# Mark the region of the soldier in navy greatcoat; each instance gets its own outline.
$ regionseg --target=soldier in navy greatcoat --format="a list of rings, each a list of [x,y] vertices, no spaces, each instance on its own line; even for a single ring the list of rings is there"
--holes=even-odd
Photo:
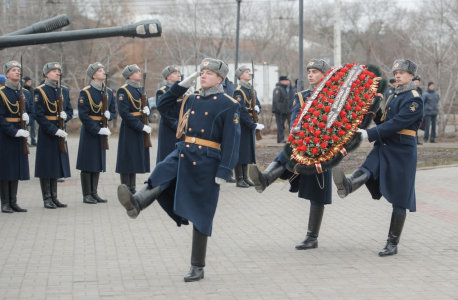
[[[78,116],[82,123],[76,167],[76,169],[81,170],[81,181],[83,196],[83,202],[89,204],[106,203],[107,199],[102,199],[98,194],[98,185],[100,176],[100,172],[106,172],[106,150],[103,149],[103,142],[104,136],[109,136],[111,133],[108,127],[101,127],[102,117],[112,121],[116,116],[115,99],[113,99],[113,91],[105,86],[106,73],[103,66],[99,61],[89,65],[87,70],[87,74],[92,80],[89,86],[85,87],[80,93],[78,101]],[[103,99],[105,88],[107,92],[107,110],[103,111]]]
[[[30,105],[32,96],[27,90],[23,89],[20,83],[20,75],[22,66],[16,61],[11,61],[4,65],[3,70],[6,76],[5,86],[0,86],[0,163],[1,167],[0,178],[0,184],[1,210],[3,213],[26,212],[27,210],[20,207],[17,203],[18,184],[19,180],[30,180],[30,175],[29,170],[28,155],[24,153],[24,141],[29,135],[28,131],[20,128],[20,122],[24,121],[28,123],[30,119],[33,119],[34,111],[33,105]],[[19,99],[21,94],[21,88],[24,94],[25,112],[20,111]]]
[[[150,159],[149,148],[145,147],[144,133],[151,133],[152,128],[142,123],[142,113],[149,115],[150,111],[148,106],[141,107],[142,88],[140,82],[142,78],[142,74],[138,66],[136,64],[125,67],[122,74],[126,79],[126,84],[117,90],[118,106],[118,112],[122,119],[119,136],[116,169],[116,173],[120,173],[121,183],[129,187],[132,193],[136,193],[136,173],[150,173]]]
[[[164,160],[158,164],[146,183],[136,194],[132,195],[129,189],[124,185],[118,186],[118,198],[131,218],[136,218],[140,212],[153,203],[156,198],[161,206],[178,225],[187,224],[189,220],[194,224],[191,260],[191,268],[184,281],[197,281],[203,278],[207,245],[207,238],[211,235],[213,221],[219,197],[220,185],[229,179],[238,160],[240,136],[240,103],[224,93],[221,83],[227,75],[228,67],[223,61],[207,58],[200,65],[200,80],[202,88],[199,95],[195,94],[187,95],[184,99],[179,113],[175,110],[176,99],[186,93],[187,89],[192,86],[199,75],[198,71],[180,83],[175,83],[163,97],[158,107],[162,114],[171,117],[180,119],[176,135],[182,140],[176,144],[176,149]]]
[[[274,160],[262,174],[254,164],[250,169],[250,175],[254,182],[256,190],[261,193],[278,178],[291,180],[291,185],[290,192],[298,192],[298,197],[305,199],[310,200],[310,209],[308,226],[308,230],[305,239],[295,247],[298,250],[304,250],[318,248],[318,237],[324,212],[324,205],[328,204],[332,204],[332,170],[325,171],[320,175],[307,175],[301,174],[297,176],[285,169],[289,159],[282,150]],[[311,86],[310,88],[296,94],[295,96],[291,120],[291,127],[300,112],[303,103],[307,101],[315,87],[331,68],[328,63],[320,59],[311,59],[307,66],[308,76],[308,80]]]
[[[69,92],[68,88],[62,86],[63,104],[63,111],[59,113],[58,108],[58,99],[59,95],[58,82],[61,75],[61,65],[56,62],[50,62],[45,65],[43,69],[43,73],[46,78],[43,84],[37,87],[34,91],[34,102],[35,106],[36,120],[39,125],[35,170],[35,177],[40,178],[40,182],[43,198],[45,208],[54,209],[57,207],[66,207],[67,205],[60,202],[57,198],[57,179],[71,177],[67,143],[65,142],[66,153],[60,152],[60,138],[67,138],[67,133],[63,130],[58,128],[58,119],[60,118],[65,122],[71,121],[73,114],[73,109],[71,105]]]
[[[346,178],[341,168],[335,168],[333,176],[340,197],[343,198],[365,184],[369,190],[373,198],[378,200],[383,196],[391,203],[393,208],[386,247],[379,252],[379,256],[387,256],[396,254],[398,245],[406,217],[406,208],[412,212],[416,212],[415,185],[415,178],[417,162],[417,144],[416,135],[423,116],[423,100],[416,90],[416,85],[412,81],[417,71],[417,65],[407,58],[394,61],[392,69],[396,79],[396,86],[395,93],[385,100],[384,106],[375,113],[374,123],[378,126],[365,130],[360,129],[363,139],[367,138],[370,142],[375,142],[372,150],[367,157],[363,165]]]
[[[256,164],[255,147],[255,130],[262,130],[265,126],[262,124],[258,124],[254,122],[252,116],[253,112],[252,101],[252,93],[253,87],[249,82],[252,78],[251,70],[246,66],[240,66],[235,72],[236,77],[240,80],[240,84],[233,93],[233,98],[237,100],[241,105],[241,112],[240,121],[241,133],[239,155],[239,160],[235,169],[236,179],[236,186],[238,187],[247,188],[255,185],[252,181],[248,179],[247,172],[248,168],[248,164]],[[261,111],[261,106],[257,97],[256,92],[254,92],[256,96],[255,103],[255,109],[259,115]]]
[[[156,164],[157,164],[163,160],[175,149],[175,145],[178,141],[176,137],[176,131],[178,119],[169,119],[166,115],[162,116],[159,124],[158,137],[158,147],[157,151]],[[164,81],[165,85],[160,88],[156,93],[156,101],[157,107],[162,99],[161,98],[170,88],[175,82],[181,80],[181,74],[177,65],[170,65],[165,68],[162,72],[162,76],[166,79]],[[181,104],[182,96],[177,98],[177,108],[178,110]]]

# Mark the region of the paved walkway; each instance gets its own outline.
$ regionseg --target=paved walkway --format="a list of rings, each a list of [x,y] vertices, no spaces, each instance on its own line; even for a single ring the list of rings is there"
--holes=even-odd
[[[282,182],[273,184],[264,194],[257,194],[253,188],[243,190],[227,183],[222,187],[218,210],[215,218],[213,236],[209,241],[204,280],[197,283],[183,283],[183,277],[189,270],[192,227],[177,228],[156,203],[142,213],[137,220],[130,220],[116,200],[116,189],[120,178],[114,172],[116,157],[117,141],[114,137],[110,142],[107,173],[101,176],[100,194],[110,200],[107,204],[88,205],[82,203],[79,173],[73,168],[72,177],[58,187],[59,198],[70,207],[54,210],[43,209],[38,179],[20,183],[19,203],[30,211],[26,213],[0,214],[0,299],[454,299],[458,298],[458,166],[417,171],[417,200],[418,212],[408,214],[398,253],[395,257],[379,258],[376,253],[384,246],[390,221],[391,207],[385,200],[372,200],[364,187],[345,200],[338,198],[334,189],[334,204],[326,207],[318,249],[297,252],[293,246],[305,237],[310,203],[289,192]],[[76,163],[78,138],[70,138],[69,143],[72,168]],[[36,148],[32,148],[30,159],[33,173]],[[138,175],[138,186],[148,176]],[[156,150],[155,143],[151,152],[153,162]]]

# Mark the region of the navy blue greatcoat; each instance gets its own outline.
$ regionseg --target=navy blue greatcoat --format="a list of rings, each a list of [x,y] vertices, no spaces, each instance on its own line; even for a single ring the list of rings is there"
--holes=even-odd
[[[175,145],[178,141],[176,138],[176,132],[178,121],[179,120],[175,118],[171,118],[167,115],[161,115],[158,132],[158,146],[156,164],[162,161],[175,149]],[[157,91],[156,96],[156,103],[158,107],[162,97],[170,88],[166,86],[163,86]],[[178,112],[181,104],[181,97],[177,99],[177,110]]]
[[[368,156],[363,166],[371,172],[371,178],[365,183],[374,199],[380,199],[382,195],[392,204],[408,209],[412,212],[416,211],[415,184],[415,179],[417,163],[417,145],[416,134],[421,122],[423,115],[423,101],[417,91],[413,90],[397,94],[395,93],[391,98],[386,100],[386,119],[382,122],[382,109],[379,109],[374,120],[377,126],[367,130],[369,142],[374,142],[374,147]]]
[[[58,122],[56,117],[58,113],[58,107],[57,103],[58,97],[58,90],[44,84],[37,87],[34,91],[34,99],[36,120],[39,125],[38,138],[36,154],[35,177],[42,178],[64,178],[71,177],[68,150],[67,143],[65,142],[67,153],[60,153],[60,137],[55,135],[58,129]],[[62,87],[63,99],[64,99],[63,108],[67,115],[66,123],[73,118],[73,109],[71,105],[69,91],[67,87]],[[52,120],[47,118],[53,118]]]
[[[240,104],[223,92],[209,96],[191,95],[185,103],[184,112],[189,111],[189,117],[186,133],[187,137],[195,137],[221,144],[221,150],[183,141],[178,142],[175,150],[158,164],[148,180],[148,184],[153,187],[160,185],[163,191],[158,200],[164,210],[176,221],[178,226],[182,224],[187,224],[187,220],[191,221],[200,233],[211,236],[213,220],[218,202],[220,187],[215,181],[215,176],[227,180],[231,177],[233,168],[237,165],[240,137]],[[175,83],[163,97],[159,104],[158,109],[162,115],[167,115],[171,118],[179,118],[175,108],[177,98],[184,94],[188,90]]]
[[[240,142],[239,159],[238,164],[256,164],[255,147],[255,132],[256,124],[253,122],[252,115],[253,110],[251,106],[251,90],[239,85],[233,94],[233,98],[240,102],[241,108],[241,115],[240,120],[241,126],[241,135]],[[256,95],[256,104],[261,108],[259,101]]]
[[[77,169],[86,172],[106,172],[106,150],[103,150],[103,136],[98,134],[101,128],[101,119],[104,114],[102,107],[103,91],[100,91],[91,86],[86,86],[80,93],[78,101],[78,116],[82,123],[82,128],[81,128],[76,168]],[[112,90],[107,89],[108,97],[108,103],[107,107],[110,114],[110,120],[113,120],[116,116],[116,109]],[[93,106],[100,105],[100,111]],[[92,110],[90,102],[93,102]]]
[[[0,164],[1,168],[0,175],[0,180],[5,181],[30,180],[30,177],[28,155],[23,153],[23,138],[14,137],[20,128],[20,123],[9,118],[19,119],[19,100],[20,92],[6,87],[0,87]],[[32,121],[34,117],[34,109],[33,105],[30,105],[32,96],[28,91],[24,89],[24,95],[25,99],[26,111],[29,116],[29,120]]]
[[[332,204],[332,169],[328,169],[321,174],[313,175],[306,175],[302,174],[296,177],[291,183],[291,190],[294,191],[299,190],[298,197],[305,199],[321,204]],[[302,104],[300,100],[299,93],[295,95],[290,125],[292,129],[295,120],[298,116],[300,112]],[[289,160],[289,158],[285,156],[283,149],[274,161],[279,161],[286,169],[286,164]],[[310,97],[312,90],[307,90],[300,92],[305,103],[308,97]],[[286,170],[281,177],[283,179],[288,179],[294,174]]]
[[[144,135],[142,119],[140,112],[142,108],[141,103],[141,96],[142,92],[141,88],[137,89],[125,83],[117,92],[118,106],[118,112],[122,119],[119,134],[118,150],[116,168],[116,173],[128,173],[132,174],[137,173],[146,173],[150,172],[150,161],[149,148],[145,148],[144,143]]]

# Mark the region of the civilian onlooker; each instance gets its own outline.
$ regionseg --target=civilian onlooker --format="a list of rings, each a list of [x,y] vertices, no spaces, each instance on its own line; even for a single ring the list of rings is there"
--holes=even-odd
[[[389,81],[389,86],[386,91],[384,97],[384,101],[388,101],[387,100],[390,96],[394,94],[395,90],[395,86],[396,80],[393,76]]]
[[[6,81],[6,76],[4,75],[0,75],[0,86],[4,86]]]
[[[420,86],[421,77],[418,75],[413,78],[413,82],[414,82],[416,86],[416,90],[419,94],[421,96],[423,95],[423,91],[421,87]],[[421,145],[424,144],[420,142],[418,138],[418,134],[417,137],[417,145]]]
[[[292,111],[288,111],[288,107],[289,95],[287,88],[289,87],[291,82],[289,76],[285,75],[281,75],[279,78],[279,82],[276,85],[276,87],[273,92],[272,113],[274,113],[276,118],[277,130],[277,143],[286,143],[284,136],[284,124],[287,118],[287,114]]]
[[[431,135],[430,142],[435,144],[436,132],[436,123],[438,111],[439,98],[439,94],[435,91],[435,87],[433,82],[429,82],[428,87],[426,91],[423,96],[424,104],[425,126],[425,134],[423,140],[427,143],[429,136],[430,126],[431,124]]]
[[[35,147],[36,147],[37,142],[36,141],[36,120],[32,117],[31,117],[28,125],[30,134],[31,140],[30,146]],[[23,78],[24,82],[24,89],[28,90],[32,95],[34,91],[33,91],[32,87],[32,81],[30,77],[27,76]],[[28,104],[34,106],[33,100],[33,97],[29,100],[31,100],[31,103]]]
[[[286,90],[287,90],[288,96],[288,106],[287,110],[288,110],[286,119],[286,123],[288,127],[288,133],[291,129],[290,126],[291,122],[291,118],[293,107],[295,94],[297,93],[297,78],[295,81],[295,85],[293,88],[292,84],[289,85]]]

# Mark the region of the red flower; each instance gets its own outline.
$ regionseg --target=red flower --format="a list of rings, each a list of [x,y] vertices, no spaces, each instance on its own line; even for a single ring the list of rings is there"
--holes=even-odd
[[[305,136],[305,132],[301,131],[301,133],[300,131],[298,135],[301,137],[304,137]]]
[[[320,111],[316,111],[312,114],[316,117],[320,116]]]
[[[315,100],[311,103],[315,106],[318,104],[318,100]]]
[[[360,101],[358,104],[359,106],[363,107],[367,104],[363,101]]]
[[[301,126],[305,129],[309,127],[309,123],[305,123]]]
[[[339,140],[339,137],[335,135],[333,135],[332,138],[333,141],[336,142]]]
[[[325,130],[329,133],[332,133],[333,129],[331,128],[329,128]]]
[[[326,124],[322,122],[317,126],[321,129],[322,129],[326,127]]]
[[[363,85],[362,87],[361,85],[358,89],[359,91],[363,91],[364,89]]]
[[[337,122],[336,125],[337,128],[343,127],[342,126],[343,123],[341,122]]]
[[[342,110],[339,114],[341,117],[344,117],[348,114],[346,112]]]
[[[338,90],[339,88],[339,87],[335,85],[330,88],[333,90]]]
[[[362,82],[365,78],[366,77],[362,74],[361,73],[358,77]]]
[[[292,135],[291,134],[288,138],[288,142],[290,142],[294,139]]]
[[[320,130],[316,130],[313,134],[317,137],[321,135],[321,131]]]
[[[312,137],[309,136],[305,137],[304,141],[305,139],[305,143],[309,144],[311,142],[311,138]]]
[[[342,81],[338,83],[340,84],[338,85],[342,86],[344,82]]]
[[[348,121],[349,120],[345,117],[342,118],[342,123],[347,123]]]
[[[372,86],[368,83],[365,83],[364,86],[367,90],[368,89]]]
[[[310,107],[308,111],[308,112],[312,113],[316,110],[315,109],[314,107]]]
[[[355,119],[357,118],[357,114],[353,112],[352,114],[352,118]]]
[[[327,121],[327,115],[323,115],[322,118],[323,121]]]
[[[341,136],[345,135],[345,131],[341,129],[338,131],[338,135]]]
[[[352,64],[346,64],[346,68],[350,69],[355,65]]]
[[[351,109],[351,105],[346,105],[344,106],[345,110],[350,111]]]
[[[345,129],[348,130],[350,130],[352,126],[350,126],[352,125],[348,123],[345,125]]]
[[[355,101],[359,102],[361,99],[357,94],[354,98],[354,102]],[[350,101],[350,100],[349,99],[349,101]]]
[[[327,81],[325,85],[328,87],[331,86],[331,82],[329,81]]]
[[[340,70],[345,73],[348,72],[348,68],[345,67]]]
[[[325,141],[328,141],[332,138],[328,135],[324,135],[323,138]]]
[[[351,105],[355,102],[353,100],[349,99],[348,101],[349,105]]]
[[[306,130],[309,132],[313,134],[313,133],[315,129],[311,126]]]
[[[338,72],[337,75],[338,73],[339,77],[344,77],[345,75],[345,73],[343,72]]]
[[[314,125],[316,125],[318,122],[319,121],[315,118],[311,120]]]
[[[317,137],[315,137],[314,139],[313,137],[313,142],[314,144],[318,144],[319,143],[321,139]]]
[[[352,83],[351,90],[352,88],[352,90],[356,88],[357,84],[356,83]]]
[[[310,115],[307,115],[303,118],[306,120],[310,119],[311,118]]]
[[[299,148],[301,148],[300,151],[301,152],[306,152],[307,150],[307,146],[305,145],[303,145]]]
[[[355,111],[360,111],[363,109],[359,106],[356,106],[355,109]]]
[[[296,142],[300,145],[303,145],[304,141],[301,139],[300,139]]]
[[[333,99],[329,99],[328,101],[331,105],[332,103],[333,105],[334,101]]]
[[[322,101],[327,102],[328,100],[328,98],[324,97],[322,100]]]
[[[361,81],[360,80],[356,80],[355,82],[357,85],[361,84]]]
[[[333,96],[335,93],[333,91],[329,91],[327,92],[328,96]]]
[[[317,105],[317,109],[322,109],[324,105],[325,104],[321,103]]]
[[[330,90],[327,88],[323,88],[322,91],[324,93],[326,93]]]
[[[369,78],[367,82],[370,84],[373,84],[373,80]]]
[[[325,148],[329,145],[327,143],[323,142],[322,142],[320,146],[321,146],[322,149],[327,149]]]
[[[324,109],[325,112],[330,112],[331,108],[331,106],[325,106]]]
[[[315,156],[319,151],[320,150],[316,147],[315,146],[312,150],[312,152]]]
[[[364,95],[365,100],[369,100],[370,98],[370,97],[366,92]]]

